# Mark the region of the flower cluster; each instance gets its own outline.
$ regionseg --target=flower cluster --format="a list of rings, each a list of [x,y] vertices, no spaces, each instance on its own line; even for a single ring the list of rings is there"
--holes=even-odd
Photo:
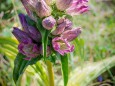
[[[71,45],[71,41],[72,41],[79,36],[81,32],[81,28],[80,27],[74,28],[73,27],[72,21],[66,16],[69,15],[71,16],[81,14],[85,12],[89,9],[87,4],[88,0],[58,0],[54,1],[50,0],[21,0],[21,1],[25,8],[30,19],[36,23],[37,24],[38,19],[41,19],[41,25],[46,31],[50,31],[50,37],[47,39],[51,41],[51,46],[47,45],[47,55],[48,57],[51,53],[51,52],[55,51],[62,55],[66,54],[70,52],[73,52],[74,48],[74,45]],[[42,41],[41,43],[43,36],[42,38],[42,34],[36,26],[37,25],[30,25],[28,22],[27,17],[23,14],[19,14],[19,18],[22,25],[23,30],[21,30],[16,27],[14,27],[13,32],[12,32],[19,42],[19,47],[18,45],[19,52],[26,56],[25,60],[29,60],[38,56],[39,55],[43,55],[43,50]],[[58,15],[58,14],[62,14],[63,15]],[[56,10],[57,12],[54,11]],[[53,51],[52,49],[53,46]],[[54,12],[56,13],[53,13]]]
[[[69,19],[62,18],[58,20],[57,21],[57,26],[55,30],[53,31],[52,32],[53,36],[54,34],[55,36],[52,41],[52,43],[54,50],[58,52],[62,55],[66,54],[67,53],[72,52],[74,50],[74,46],[69,43],[69,42],[73,41],[77,36],[78,38],[78,36],[81,32],[81,28],[77,28],[73,29],[72,24],[72,23]]]
[[[34,27],[29,25],[28,24],[26,20],[26,16],[23,14],[19,14],[19,18],[23,28],[23,31],[16,27],[15,26],[12,32],[15,37],[16,37],[19,42],[19,44],[18,48],[20,53],[23,53],[21,54],[28,56],[24,59],[28,60],[32,58],[37,57],[40,53],[40,48],[39,50],[40,45],[39,44],[41,39],[41,35],[39,31]]]

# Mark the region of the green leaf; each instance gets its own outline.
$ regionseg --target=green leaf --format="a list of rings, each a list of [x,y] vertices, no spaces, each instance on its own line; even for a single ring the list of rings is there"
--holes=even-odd
[[[42,38],[42,43],[43,51],[44,61],[46,59],[47,55],[47,48],[48,40],[48,36],[50,32],[51,31],[46,30],[45,33]]]
[[[5,37],[0,37],[0,44],[8,44],[16,48],[17,48],[17,43],[18,45],[17,41],[11,38]]]
[[[13,78],[16,84],[19,78],[23,73],[25,69],[26,69],[28,65],[32,65],[36,63],[37,61],[41,59],[40,57],[34,58],[30,60],[25,60],[23,59],[27,56],[25,56],[20,53],[18,53],[14,62],[14,67],[13,74]]]
[[[61,56],[61,61],[62,67],[62,71],[64,82],[64,86],[67,86],[68,80],[68,59],[67,55],[63,55],[65,56]]]

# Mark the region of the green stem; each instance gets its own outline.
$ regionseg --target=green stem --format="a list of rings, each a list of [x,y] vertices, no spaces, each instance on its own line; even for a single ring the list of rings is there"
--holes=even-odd
[[[47,31],[47,29],[44,33],[43,35],[42,33],[42,40],[43,54],[44,60],[45,60],[48,72],[49,82],[49,86],[54,86],[54,74],[52,64],[49,60],[46,60],[47,56],[47,46],[48,40],[48,36],[50,32],[51,31]]]
[[[46,59],[47,55],[47,44],[48,40],[47,36],[47,32],[46,30],[44,34],[42,34],[43,39],[42,37],[42,43],[43,51],[44,61]]]
[[[42,27],[42,22],[41,24],[42,20],[40,19],[38,19],[37,27],[40,32],[41,32],[42,38],[42,44],[43,52],[43,56],[47,66],[48,73],[49,81],[49,85],[47,86],[54,86],[54,75],[53,71],[52,64],[50,61],[46,60],[47,56],[47,48],[48,40],[48,36],[51,31],[47,30],[46,29]]]
[[[52,64],[48,59],[46,62],[48,72],[49,80],[49,86],[55,86],[54,83],[54,73],[53,69]]]

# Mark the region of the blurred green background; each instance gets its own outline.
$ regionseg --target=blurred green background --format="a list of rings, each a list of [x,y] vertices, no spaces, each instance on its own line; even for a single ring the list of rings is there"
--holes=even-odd
[[[70,80],[68,86],[115,86],[115,55],[115,5],[115,0],[91,0],[89,1],[90,11],[86,14],[80,15],[73,17],[74,26],[77,27],[79,26],[83,28],[80,37],[73,42],[76,46],[76,50],[72,53],[71,52],[69,60],[70,70]],[[16,48],[17,46],[17,42],[13,36],[11,32],[12,31],[12,27],[16,26],[20,28],[21,28],[21,26],[18,17],[18,13],[25,13],[25,11],[20,1],[21,0],[0,0],[0,86],[15,86],[15,85],[12,78],[13,64],[17,51],[18,52]],[[46,68],[43,62],[41,61],[36,64],[37,65],[30,66],[28,67],[23,76],[21,81],[19,82],[20,86],[47,86],[48,81],[47,80],[47,74],[45,68]],[[54,65],[55,79],[56,86],[63,86],[61,80],[62,80],[60,68],[60,62],[58,62]],[[98,80],[101,76],[102,80],[100,83]],[[72,82],[76,82],[76,83],[72,85]],[[73,80],[79,80],[77,81],[71,81]],[[37,70],[33,69],[37,68]]]

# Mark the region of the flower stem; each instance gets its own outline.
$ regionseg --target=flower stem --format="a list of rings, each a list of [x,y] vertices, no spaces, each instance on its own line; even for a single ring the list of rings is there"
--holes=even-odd
[[[44,59],[46,64],[48,73],[49,81],[49,86],[54,86],[54,74],[52,64],[49,60],[46,60],[47,56],[47,46],[48,40],[48,36],[50,32],[51,31],[47,31],[47,29],[43,35],[42,33],[43,37],[42,39],[43,53]]]
[[[48,59],[46,62],[48,72],[49,80],[49,86],[54,86],[54,74],[52,64]]]

